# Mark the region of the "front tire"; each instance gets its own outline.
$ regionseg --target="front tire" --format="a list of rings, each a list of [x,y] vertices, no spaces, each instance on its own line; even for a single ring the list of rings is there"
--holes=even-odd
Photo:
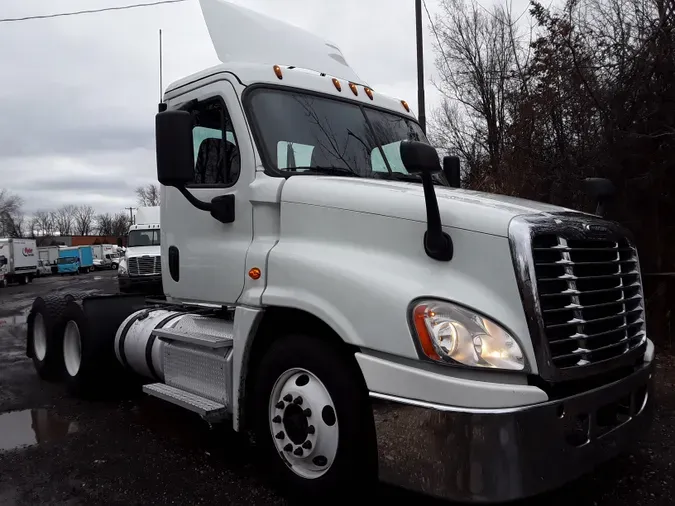
[[[373,417],[366,388],[354,358],[339,345],[305,335],[288,335],[273,343],[259,364],[254,392],[254,428],[262,464],[268,467],[268,474],[287,495],[299,498],[341,497],[347,489],[368,491],[377,478],[377,455]]]

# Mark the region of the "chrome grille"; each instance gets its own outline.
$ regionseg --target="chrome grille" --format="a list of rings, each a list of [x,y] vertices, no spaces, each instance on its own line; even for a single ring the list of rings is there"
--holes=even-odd
[[[161,256],[143,256],[141,257],[133,257],[129,259],[128,266],[128,271],[130,276],[140,276],[161,275]]]
[[[622,355],[640,346],[646,338],[643,302],[637,252],[626,237],[606,237],[580,238],[577,233],[570,237],[556,232],[532,235],[532,254],[539,306],[545,339],[548,343],[550,360],[557,369],[569,369],[605,361]]]

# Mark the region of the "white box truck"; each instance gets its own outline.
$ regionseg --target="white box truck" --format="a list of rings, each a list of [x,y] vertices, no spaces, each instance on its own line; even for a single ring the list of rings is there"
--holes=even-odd
[[[50,266],[53,274],[57,273],[57,264],[59,256],[59,246],[48,246],[44,247],[38,247],[38,251],[39,259],[43,261],[45,264]]]
[[[156,119],[157,174],[161,187],[161,274],[166,303],[124,295],[73,300],[62,294],[36,299],[28,319],[27,351],[41,377],[63,377],[72,392],[93,396],[116,387],[125,368],[147,378],[144,392],[245,432],[252,432],[267,476],[289,495],[311,498],[361,497],[377,479],[456,502],[500,502],[537,494],[573,480],[626,449],[642,435],[649,421],[654,347],[647,334],[638,254],[630,234],[623,227],[597,216],[555,206],[459,188],[457,160],[445,159],[445,170],[406,103],[372,90],[346,63],[337,47],[302,31],[219,0],[202,0],[202,9],[222,65],[195,74],[169,86]],[[132,241],[127,255],[136,247],[151,247]]]
[[[0,267],[5,266],[5,271],[4,278],[6,283],[13,283],[26,284],[31,282],[37,273],[38,258],[37,253],[36,241],[32,239],[26,239],[6,238],[0,240]]]
[[[126,251],[118,266],[118,281],[120,293],[131,293],[162,294],[162,287],[160,235],[160,207],[139,207],[135,216],[134,224],[130,226]]]

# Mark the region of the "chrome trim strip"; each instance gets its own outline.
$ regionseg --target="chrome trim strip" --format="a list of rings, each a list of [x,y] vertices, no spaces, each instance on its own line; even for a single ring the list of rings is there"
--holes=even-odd
[[[371,391],[368,395],[372,398],[418,407],[430,409],[445,412],[475,414],[508,414],[520,412],[550,404],[551,402],[535,404],[523,406],[507,408],[467,408],[450,406],[412,399],[389,395]]]

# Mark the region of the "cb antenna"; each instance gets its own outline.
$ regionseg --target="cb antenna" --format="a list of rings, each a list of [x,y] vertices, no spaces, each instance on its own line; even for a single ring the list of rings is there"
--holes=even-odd
[[[162,29],[159,29],[159,108],[159,112],[166,110],[166,106],[163,102],[163,57],[162,34]]]

